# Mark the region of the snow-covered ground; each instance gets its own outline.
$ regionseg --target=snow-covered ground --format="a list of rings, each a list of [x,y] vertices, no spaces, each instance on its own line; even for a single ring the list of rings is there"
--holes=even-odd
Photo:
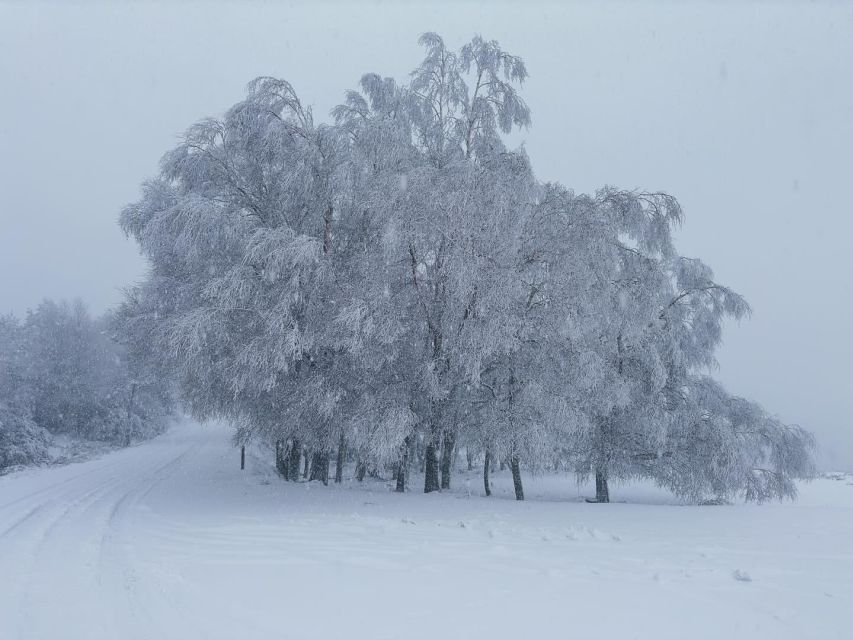
[[[570,477],[525,478],[528,502],[514,502],[507,474],[497,473],[493,498],[482,498],[479,473],[457,475],[453,493],[397,495],[380,482],[334,486],[283,483],[270,471],[270,460],[251,455],[242,473],[226,427],[186,424],[152,441],[84,463],[11,474],[0,478],[0,638],[77,639],[370,639],[679,638],[851,638],[853,624],[853,479],[843,476],[803,485],[798,503],[703,507],[682,505],[652,488],[614,488],[615,504],[595,505],[577,501],[591,490],[577,487]]]

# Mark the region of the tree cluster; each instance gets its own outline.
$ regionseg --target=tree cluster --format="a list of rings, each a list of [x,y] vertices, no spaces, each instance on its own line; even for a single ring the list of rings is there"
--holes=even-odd
[[[126,444],[162,431],[172,404],[168,379],[158,376],[140,360],[133,358],[130,350],[114,338],[109,318],[92,319],[81,301],[72,303],[45,301],[22,322],[12,316],[0,317],[0,470],[10,467],[47,461],[52,436],[61,434],[77,439]]]
[[[152,267],[148,278],[134,289],[119,314],[137,339],[152,347],[177,379],[186,404],[197,417],[225,416],[236,424],[238,441],[256,437],[275,445],[277,467],[286,478],[299,478],[310,465],[311,477],[328,481],[331,458],[337,456],[337,480],[346,460],[355,460],[359,478],[372,469],[395,468],[400,491],[414,457],[423,464],[425,492],[449,486],[453,452],[462,449],[483,463],[486,493],[491,463],[510,465],[518,498],[524,497],[520,470],[564,469],[596,478],[597,500],[607,502],[609,478],[648,477],[690,499],[743,495],[756,500],[794,495],[794,478],[810,474],[812,438],[805,430],[781,423],[753,403],[730,395],[708,376],[726,319],[746,317],[750,308],[738,294],[717,282],[704,262],[678,255],[671,235],[683,218],[678,201],[664,193],[603,188],[592,195],[576,194],[560,184],[538,182],[525,151],[506,147],[506,134],[531,124],[530,111],[518,92],[528,73],[522,60],[479,36],[454,52],[434,33],[422,35],[425,58],[405,82],[368,73],[333,111],[329,122],[318,122],[287,81],[262,76],[248,85],[248,96],[219,119],[204,119],[187,130],[180,144],[163,157],[159,176],[144,183],[141,199],[121,212],[121,226],[137,241]]]

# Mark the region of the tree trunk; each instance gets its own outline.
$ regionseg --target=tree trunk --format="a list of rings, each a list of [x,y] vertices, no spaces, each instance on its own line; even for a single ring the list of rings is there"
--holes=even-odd
[[[468,471],[472,471],[474,467],[473,466],[473,455],[472,451],[468,448],[466,448],[466,455],[467,469]]]
[[[483,475],[485,494],[487,497],[491,495],[489,473],[490,469],[491,457],[490,451],[486,450],[485,455]]]
[[[277,472],[282,476],[285,481],[289,480],[288,465],[284,444],[281,440],[277,440],[275,444],[275,463]]]
[[[518,456],[513,455],[510,460],[510,464],[515,492],[516,500],[524,500],[523,488],[520,473],[520,468]]]
[[[436,455],[436,447],[434,443],[430,441],[425,448],[425,476],[424,493],[428,493],[440,490],[438,463]]]
[[[324,485],[328,485],[329,469],[329,452],[321,451],[313,453],[311,465],[310,481],[318,480],[323,482]]]
[[[240,466],[241,470],[245,470],[245,445],[242,445],[241,447]]]
[[[596,502],[605,503],[610,503],[609,495],[608,480],[606,471],[602,469],[597,469],[595,474],[596,486]]]
[[[306,449],[304,457],[304,460],[302,472],[302,479],[308,479],[309,475],[309,459],[310,461],[309,451]],[[299,476],[299,471],[297,467],[296,475]]]
[[[289,479],[294,482],[299,480],[299,476],[301,452],[301,446],[298,440],[294,439],[290,450],[289,472]]]
[[[337,484],[342,483],[343,469],[345,458],[345,441],[343,432],[342,430],[340,437],[336,463],[336,469],[334,482]]]
[[[132,382],[131,391],[127,408],[127,429],[125,433],[125,446],[129,446],[132,439],[132,420],[134,401],[137,390],[137,384]]]
[[[356,477],[359,482],[363,482],[366,472],[366,464],[362,461],[358,461],[356,467]]]
[[[405,492],[406,486],[408,464],[409,452],[409,437],[407,436],[404,441],[402,448],[402,453],[397,472],[396,483],[396,491],[401,493]]]
[[[448,431],[444,433],[442,444],[442,455],[440,468],[441,472],[441,490],[450,489],[450,480],[453,458],[453,452],[455,440],[455,435]]]
[[[331,204],[329,204],[324,213],[324,223],[323,246],[323,253],[327,254],[331,251],[332,231],[331,232],[333,217],[333,208]]]
[[[502,458],[499,462],[499,470],[504,472],[506,463],[505,459]]]

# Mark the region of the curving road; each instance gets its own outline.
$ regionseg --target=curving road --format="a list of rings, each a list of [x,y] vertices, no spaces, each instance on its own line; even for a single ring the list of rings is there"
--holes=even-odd
[[[178,476],[201,471],[202,461],[216,462],[219,456],[210,456],[212,445],[222,454],[222,429],[210,434],[184,425],[153,441],[114,453],[97,460],[52,469],[29,471],[0,478],[0,638],[112,638],[153,637],[154,616],[146,614],[145,602],[137,596],[139,559],[133,556],[139,536],[157,532],[155,507],[180,501],[187,484],[175,481]]]

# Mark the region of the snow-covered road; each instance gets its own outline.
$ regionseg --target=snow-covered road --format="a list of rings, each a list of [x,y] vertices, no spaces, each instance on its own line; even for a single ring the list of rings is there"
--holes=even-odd
[[[150,536],[157,528],[149,504],[159,504],[175,489],[185,486],[175,478],[192,470],[193,461],[203,460],[211,445],[203,439],[183,437],[175,434],[89,462],[55,469],[25,472],[0,480],[0,628],[0,638],[97,638],[152,637],[150,612],[135,592],[137,559],[133,554],[140,537]],[[140,634],[127,632],[136,627]]]
[[[226,428],[187,423],[150,442],[84,463],[0,477],[0,638],[77,639],[280,639],[503,638],[849,638],[853,614],[853,480],[821,480],[805,486],[798,504],[719,507],[680,506],[648,488],[614,492],[634,503],[603,505],[580,504],[571,478],[528,479],[528,503],[513,502],[508,479],[498,474],[493,499],[480,498],[477,473],[456,478],[456,491],[439,495],[393,495],[380,483],[334,487],[284,484],[270,472],[268,460],[250,454],[248,471],[241,472]]]

